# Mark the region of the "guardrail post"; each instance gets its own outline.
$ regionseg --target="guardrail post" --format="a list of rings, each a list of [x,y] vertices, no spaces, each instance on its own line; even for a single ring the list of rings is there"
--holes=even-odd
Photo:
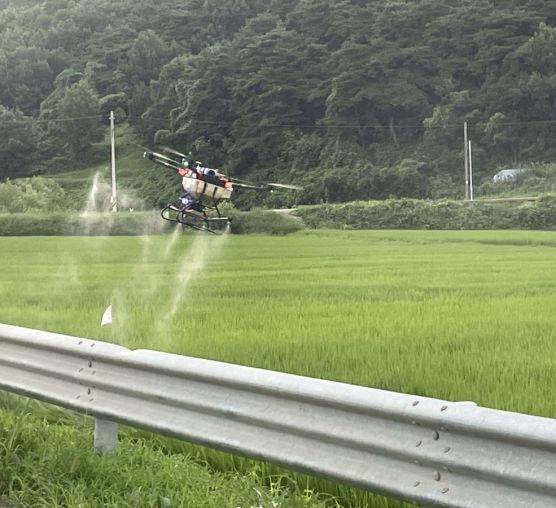
[[[95,452],[102,454],[114,452],[116,450],[118,442],[118,427],[117,423],[99,418],[95,418],[94,447]]]

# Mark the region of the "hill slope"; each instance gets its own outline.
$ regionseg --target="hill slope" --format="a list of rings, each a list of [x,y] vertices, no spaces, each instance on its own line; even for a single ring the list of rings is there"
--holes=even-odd
[[[104,159],[94,146],[102,138],[110,109],[128,118],[142,144],[164,143],[173,145],[236,176],[249,175],[260,179],[295,180],[310,189],[303,196],[304,203],[390,197],[460,197],[463,168],[462,125],[467,120],[473,145],[476,184],[489,181],[498,168],[552,160],[555,156],[556,115],[553,107],[556,70],[556,8],[538,0],[497,2],[490,0],[402,0],[395,2],[356,2],[352,0],[209,0],[172,0],[155,4],[146,1],[60,0],[39,3],[4,0],[0,5],[0,67],[5,70],[0,81],[0,179],[41,172],[54,173],[82,164],[90,166]]]

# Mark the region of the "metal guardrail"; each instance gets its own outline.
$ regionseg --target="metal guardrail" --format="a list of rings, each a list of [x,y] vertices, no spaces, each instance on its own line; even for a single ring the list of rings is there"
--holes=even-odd
[[[123,347],[102,342],[0,324],[0,388],[76,410],[96,417],[99,446],[113,447],[119,422],[223,450],[273,462],[292,469],[326,477],[391,496],[429,505],[468,507],[556,507],[556,420],[490,409],[270,371],[146,350],[130,351]]]

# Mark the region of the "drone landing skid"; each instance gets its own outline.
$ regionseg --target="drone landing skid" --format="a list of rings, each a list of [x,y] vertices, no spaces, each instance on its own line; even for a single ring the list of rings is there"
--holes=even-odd
[[[181,208],[174,203],[170,203],[161,212],[161,217],[170,222],[181,224],[184,228],[187,227],[195,230],[219,235],[228,231],[230,222],[229,218],[220,216],[216,217],[209,217],[204,211],[202,212]]]

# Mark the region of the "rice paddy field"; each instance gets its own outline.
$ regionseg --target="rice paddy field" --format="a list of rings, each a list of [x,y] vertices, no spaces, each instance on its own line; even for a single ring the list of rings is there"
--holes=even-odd
[[[556,232],[515,231],[318,231],[303,231],[286,237],[175,235],[140,237],[72,237],[0,238],[0,322],[116,342],[131,348],[148,348],[455,401],[468,399],[484,406],[556,418]],[[402,506],[345,486],[335,489],[327,482],[312,481],[310,489],[301,489],[291,506],[343,505],[348,506]],[[204,458],[221,469],[234,462],[209,451]],[[332,492],[337,498],[329,503],[306,494],[313,489]],[[112,303],[114,324],[100,328],[101,314]],[[180,444],[164,444],[166,453]]]

